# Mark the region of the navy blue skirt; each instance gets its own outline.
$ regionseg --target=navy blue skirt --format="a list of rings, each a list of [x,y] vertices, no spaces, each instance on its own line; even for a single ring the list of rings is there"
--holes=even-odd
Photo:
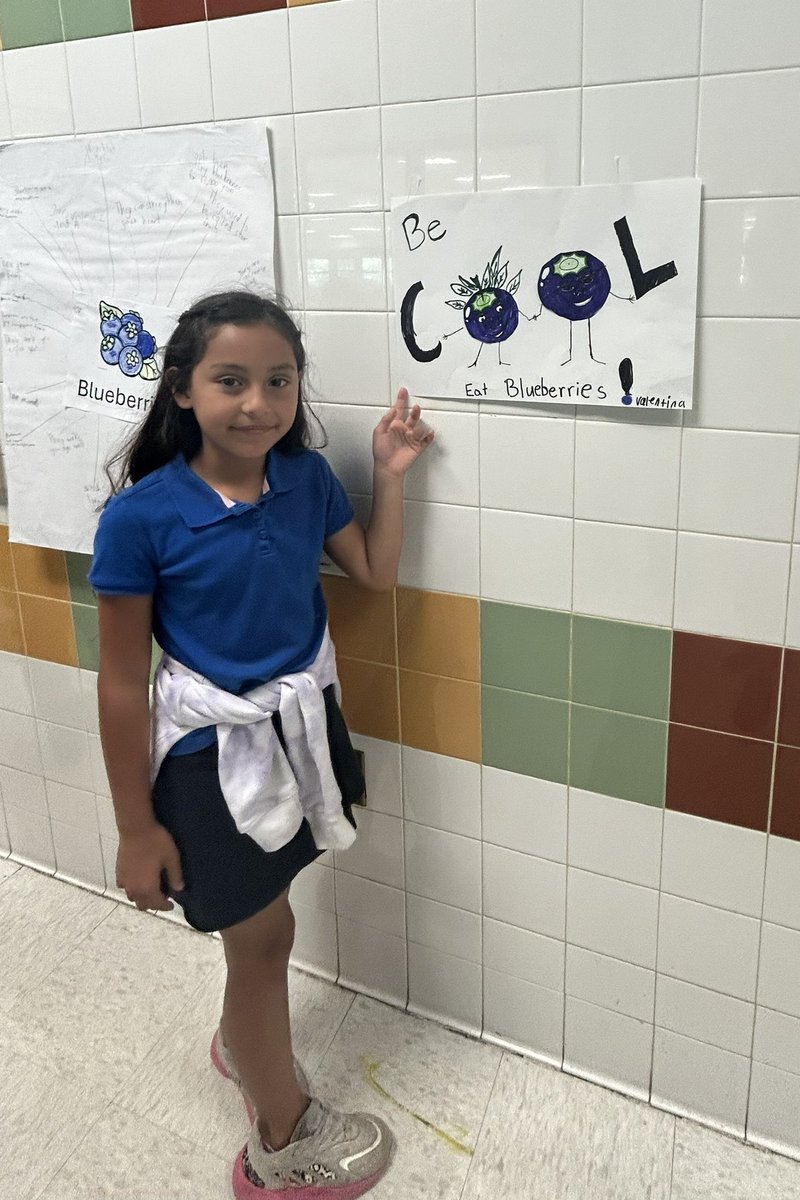
[[[253,916],[283,893],[300,870],[324,853],[316,847],[309,826],[304,820],[296,836],[277,852],[266,852],[250,837],[239,832],[220,789],[218,774],[218,748],[216,744],[190,754],[169,756],[164,760],[154,785],[152,796],[156,819],[170,832],[180,853],[185,889],[179,893],[169,890],[162,875],[163,891],[182,907],[188,924],[201,931],[208,932],[227,928]],[[332,686],[323,690],[333,771],[342,794],[345,814],[355,828],[352,807],[364,794],[363,776]],[[273,718],[276,732],[283,745],[279,714]]]

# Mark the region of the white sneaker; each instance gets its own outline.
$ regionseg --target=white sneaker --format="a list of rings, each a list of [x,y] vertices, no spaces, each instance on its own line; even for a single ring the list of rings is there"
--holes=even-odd
[[[300,1119],[289,1144],[278,1152],[265,1149],[256,1121],[253,1126],[248,1142],[236,1158],[232,1178],[233,1190],[237,1200],[301,1200],[304,1196],[318,1200],[354,1200],[374,1186],[385,1172],[390,1162],[394,1141],[390,1130],[379,1118],[364,1114],[339,1114],[317,1099],[312,1099],[307,1110]]]

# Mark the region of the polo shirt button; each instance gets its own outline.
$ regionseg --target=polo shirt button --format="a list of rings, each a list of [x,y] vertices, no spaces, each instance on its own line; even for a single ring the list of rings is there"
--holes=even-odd
[[[259,530],[259,538],[263,540],[267,538],[268,536],[267,531],[263,529]]]

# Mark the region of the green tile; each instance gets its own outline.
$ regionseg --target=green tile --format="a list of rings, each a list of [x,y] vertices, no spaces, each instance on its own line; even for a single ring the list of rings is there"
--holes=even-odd
[[[0,33],[3,49],[10,49],[64,41],[58,0],[0,0]]]
[[[98,615],[96,607],[73,603],[72,610],[80,668],[99,671],[99,638]],[[151,684],[162,653],[161,649],[153,639],[151,651],[150,680]]]
[[[668,719],[672,637],[672,630],[576,616],[573,623],[572,662],[572,700],[576,703],[654,718]]]
[[[92,555],[66,551],[65,553],[71,599],[73,603],[96,606],[96,597],[88,583],[86,578],[92,562]]]
[[[92,606],[72,603],[72,611],[78,654],[79,665],[82,668],[94,671],[99,671],[99,638],[97,609]]]
[[[481,601],[481,677],[483,684],[566,700],[569,694],[570,614],[524,606]]]
[[[567,783],[569,706],[566,702],[485,686],[482,690],[482,733],[483,739],[482,760],[484,764],[518,773],[563,783]]]
[[[569,786],[659,807],[664,805],[668,723],[572,705]]]
[[[72,40],[132,31],[132,24],[130,0],[61,0],[61,8],[65,39]]]

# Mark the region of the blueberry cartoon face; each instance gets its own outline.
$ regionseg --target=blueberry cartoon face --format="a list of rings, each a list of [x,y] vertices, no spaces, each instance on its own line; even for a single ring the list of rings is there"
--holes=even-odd
[[[101,356],[104,362],[110,365],[117,365],[123,348],[123,344],[118,336],[109,335],[104,337],[101,342]]]
[[[605,265],[588,251],[561,252],[542,267],[538,283],[538,292],[543,305],[559,316],[571,321],[591,319],[603,306],[611,291],[611,281]]]
[[[116,365],[127,377],[139,376],[146,381],[156,380],[160,373],[155,356],[158,348],[155,337],[145,328],[141,315],[133,310],[124,311],[102,300],[99,306],[101,337],[100,354],[103,361],[112,366]]]
[[[508,291],[498,288],[479,291],[471,297],[464,310],[464,322],[467,330],[474,339],[486,343],[495,343],[504,341],[512,335],[519,323],[519,310],[515,299]]]
[[[451,290],[462,299],[446,301],[449,306],[463,312],[464,326],[472,338],[483,343],[498,343],[510,338],[519,324],[519,307],[514,297],[520,285],[521,271],[507,284],[509,262],[501,265],[501,246],[491,261],[486,265],[482,277],[475,276],[468,278],[461,275],[456,283],[451,284]]]

